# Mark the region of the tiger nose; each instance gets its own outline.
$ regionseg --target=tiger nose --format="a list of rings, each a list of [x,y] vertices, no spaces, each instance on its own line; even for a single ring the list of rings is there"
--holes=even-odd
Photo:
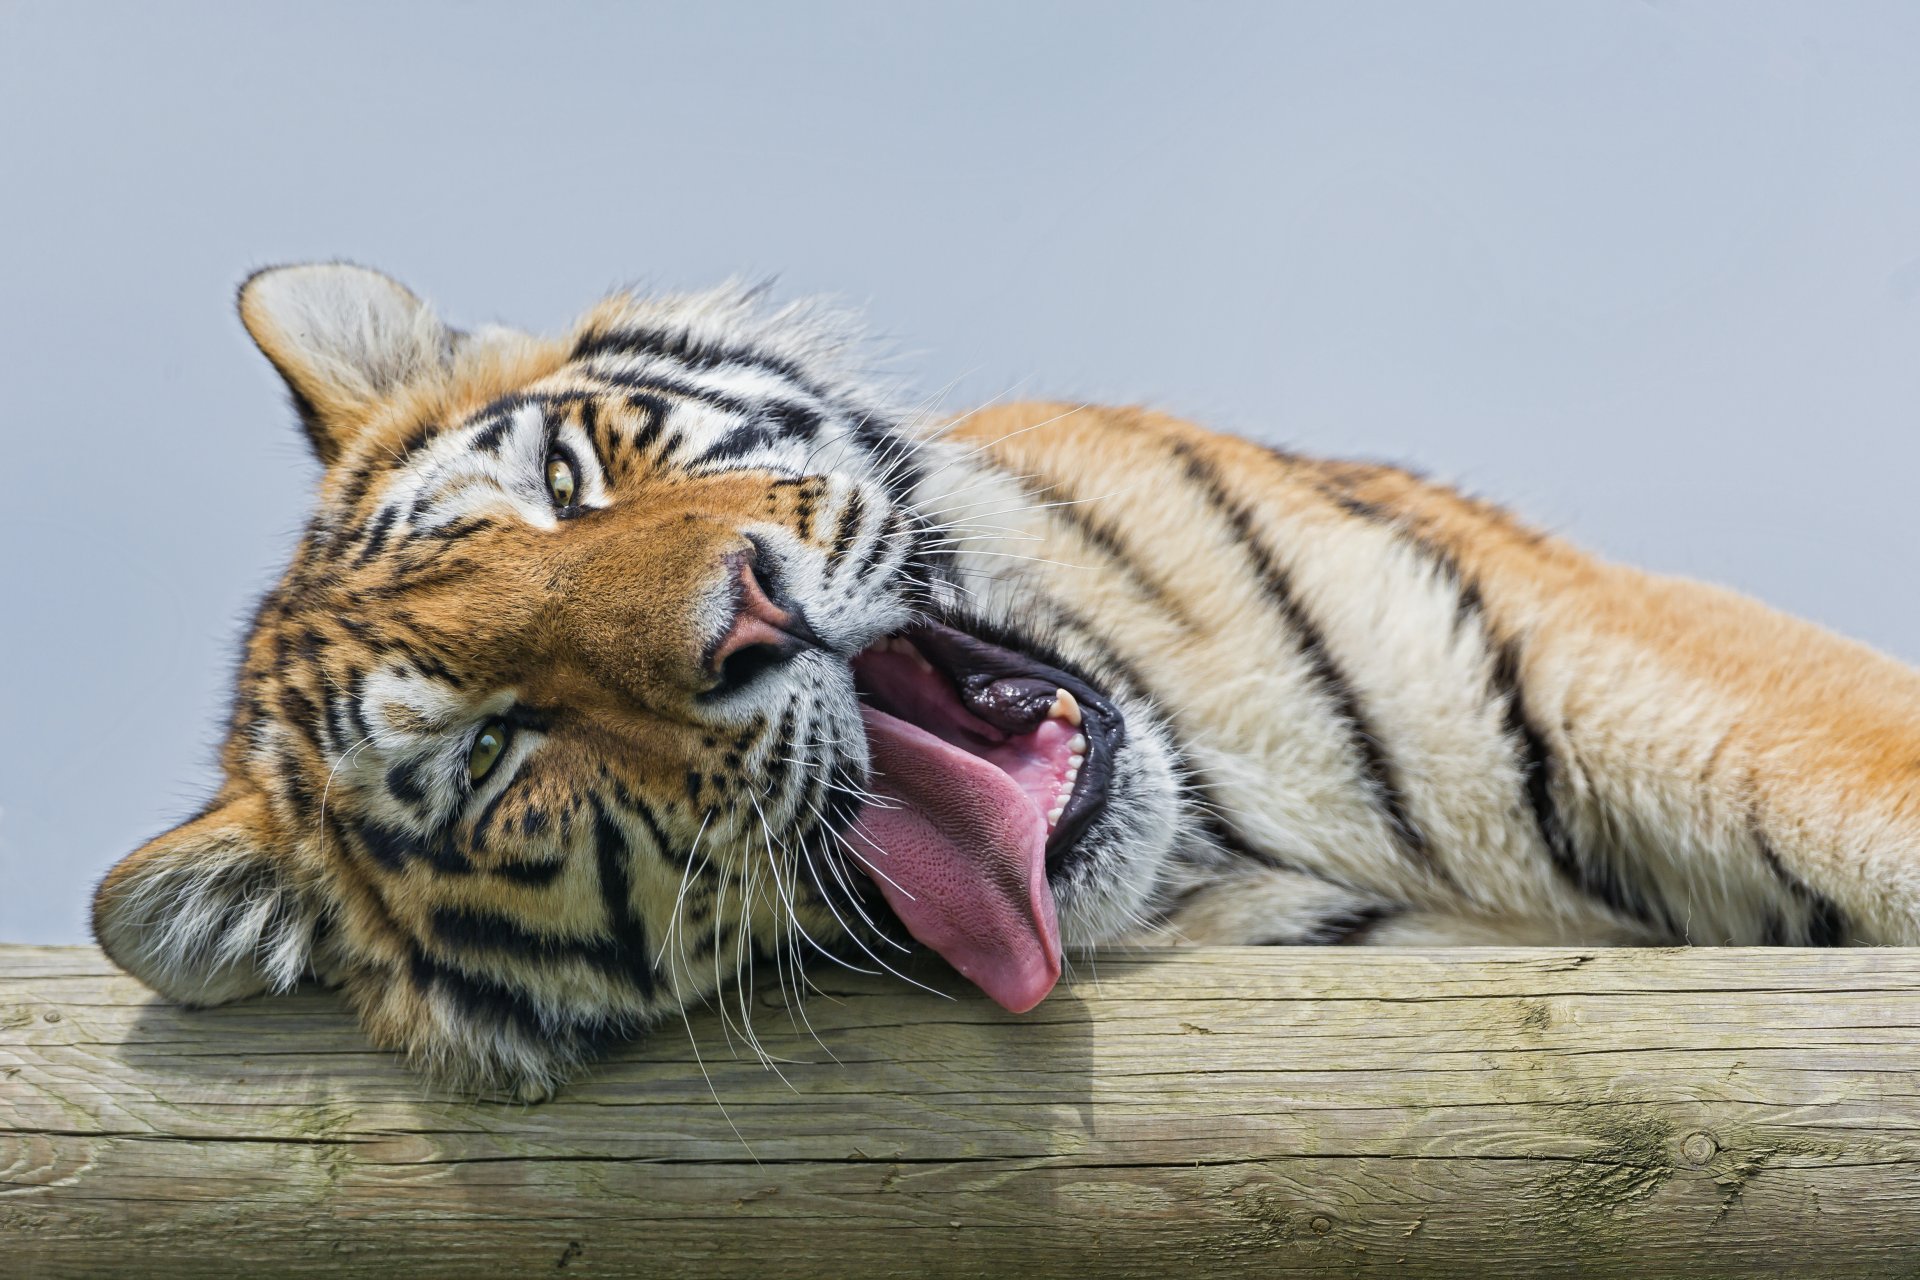
[[[758,544],[748,549],[730,553],[723,559],[732,587],[732,619],[709,647],[703,666],[717,684],[713,692],[729,691],[745,685],[761,673],[780,666],[808,648],[826,647],[810,626],[798,604],[784,598],[775,586],[772,590],[762,581]]]

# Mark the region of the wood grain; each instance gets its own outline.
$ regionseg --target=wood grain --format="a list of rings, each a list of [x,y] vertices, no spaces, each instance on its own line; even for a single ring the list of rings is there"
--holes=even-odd
[[[1008,1016],[948,976],[925,973],[952,1001],[891,981],[822,973],[805,1009],[813,1034],[773,995],[750,1004],[755,1031],[781,1071],[765,1070],[710,1011],[620,1052],[549,1103],[532,1107],[439,1096],[366,1044],[335,997],[320,991],[191,1013],[160,1004],[90,948],[0,947],[0,1274],[22,1276],[271,1274],[896,1276],[1435,1275],[1916,1275],[1920,1261],[1920,951],[1215,949],[1103,958],[1027,1017]]]

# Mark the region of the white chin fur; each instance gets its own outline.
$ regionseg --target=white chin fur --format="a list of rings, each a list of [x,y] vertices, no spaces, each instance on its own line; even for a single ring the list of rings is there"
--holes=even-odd
[[[1053,887],[1063,945],[1074,950],[1090,949],[1137,933],[1150,925],[1170,877],[1169,873],[1181,828],[1181,807],[1172,753],[1162,728],[1149,713],[1120,704],[1127,723],[1127,740],[1116,756],[1107,803],[1081,837],[1081,854],[1065,879]]]

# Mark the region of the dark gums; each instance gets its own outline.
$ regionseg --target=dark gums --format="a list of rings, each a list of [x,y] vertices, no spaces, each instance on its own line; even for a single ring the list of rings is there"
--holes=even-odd
[[[960,694],[967,707],[983,720],[1013,735],[1020,735],[1034,731],[1047,717],[1057,697],[1058,687],[1050,681],[1028,677],[1007,677],[996,679],[989,675],[977,673],[960,680]]]

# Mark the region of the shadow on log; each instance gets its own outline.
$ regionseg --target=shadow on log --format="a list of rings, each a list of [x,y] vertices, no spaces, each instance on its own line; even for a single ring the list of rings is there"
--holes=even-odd
[[[10,1276],[291,1274],[449,1276],[554,1271],[580,1275],[900,1276],[1051,1275],[1914,1275],[1920,1257],[1920,951],[1211,949],[1102,960],[1028,1016],[1011,1017],[946,977],[952,1002],[893,982],[822,972],[802,1023],[774,995],[753,1005],[754,1028],[781,1071],[766,1070],[706,1012],[687,1028],[670,1023],[537,1107],[439,1097],[365,1042],[337,999],[319,991],[195,1013],[160,1005],[90,948],[0,947],[0,1270]]]

